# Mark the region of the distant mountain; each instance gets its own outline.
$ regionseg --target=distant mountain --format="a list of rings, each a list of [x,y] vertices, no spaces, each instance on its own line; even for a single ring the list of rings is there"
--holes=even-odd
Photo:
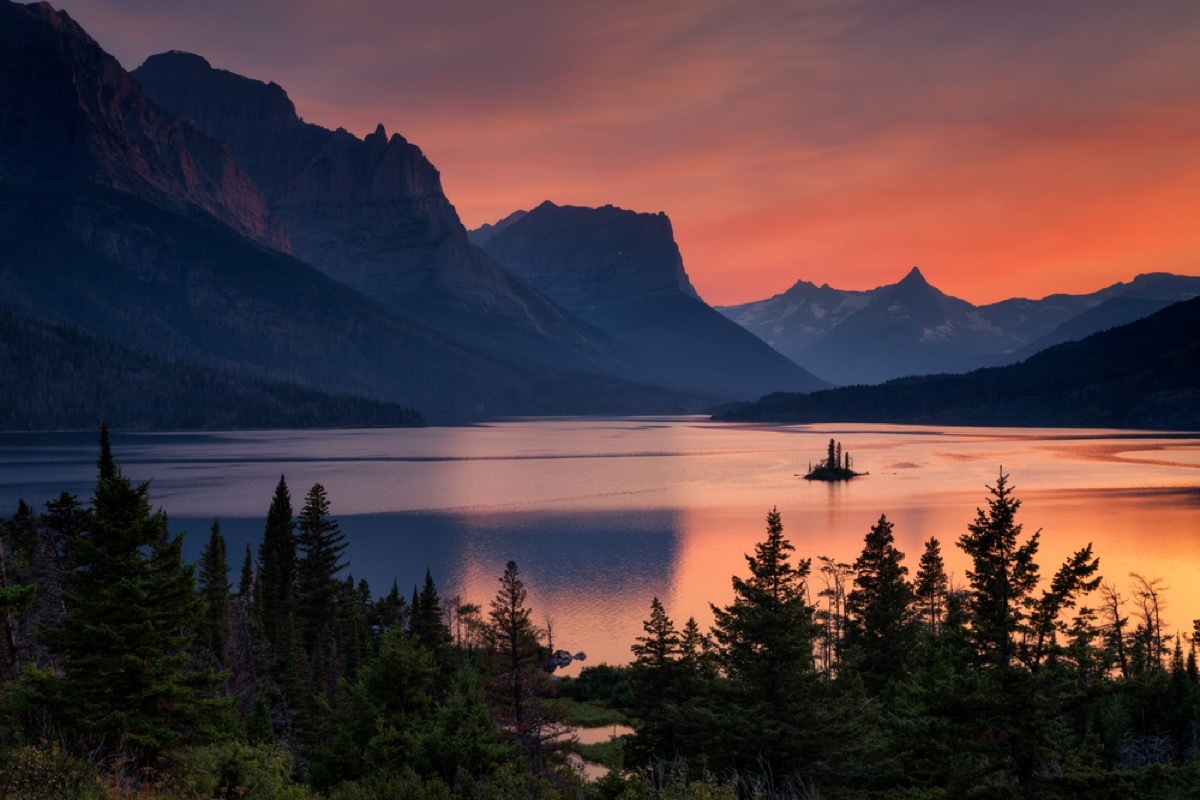
[[[721,316],[699,298],[687,275],[666,214],[637,213],[609,206],[598,208],[560,206],[547,202],[525,214],[510,216],[477,239],[491,256],[575,314],[628,347],[651,366],[659,383],[677,389],[731,399],[752,397],[771,390],[810,391],[828,385],[778,354],[752,335]]]
[[[423,417],[412,409],[378,400],[317,392],[291,384],[248,380],[141,353],[71,327],[50,325],[0,311],[0,379],[5,387],[5,402],[0,405],[0,430],[95,429],[102,420],[115,429],[189,429],[284,428],[342,426],[411,426],[424,424]]]
[[[1200,297],[1175,304],[1139,321],[1091,335],[1084,340],[1058,344],[1016,365],[980,369],[964,375],[940,375],[898,379],[876,386],[851,386],[806,395],[778,393],[725,413],[721,419],[736,421],[835,422],[844,421],[956,425],[1071,426],[1200,430],[1200,309]]]
[[[1131,283],[1118,283],[1091,294],[1072,297],[1079,309],[1074,315],[1067,316],[1052,329],[1040,335],[1013,353],[1004,358],[1001,363],[1015,363],[1056,344],[1082,339],[1094,333],[1141,319],[1179,301],[1200,295],[1200,277],[1184,276],[1160,273],[1138,275]],[[980,312],[986,315],[995,315],[995,306],[984,306]],[[1051,308],[1060,307],[1048,297],[1042,304]]]
[[[493,224],[485,223],[478,228],[468,231],[468,239],[477,246],[482,247],[490,238],[524,217],[529,213],[523,210],[518,210]]]
[[[140,351],[256,380],[294,382],[312,389],[369,396],[410,405],[429,413],[458,415],[678,411],[685,401],[676,394],[562,367],[517,365],[448,341],[426,327],[407,320],[276,248],[284,245],[253,182],[239,171],[221,145],[145,99],[140,86],[69,17],[45,4],[23,6],[0,0],[0,307],[21,315],[74,326]]]
[[[1100,330],[1137,319],[1172,303],[1200,294],[1200,278],[1158,274],[1140,276],[1129,284],[1120,283],[1088,295],[1053,295],[1037,301],[1018,298],[980,307],[947,295],[928,284],[916,267],[901,282],[867,291],[845,291],[800,281],[785,293],[762,301],[717,309],[751,331],[785,355],[819,375],[841,384],[871,384],[907,375],[965,372],[983,366],[1013,363],[1056,343],[1078,339]]]
[[[294,255],[393,309],[469,347],[525,363],[633,378],[646,376],[605,336],[578,321],[471,244],[454,208],[443,192],[439,173],[418,148],[394,132],[389,138],[382,126],[361,140],[342,129],[333,131],[302,121],[283,88],[212,67],[201,56],[175,51],[153,56],[132,73],[152,99],[226,145],[235,158],[264,191],[271,208],[290,233]]]

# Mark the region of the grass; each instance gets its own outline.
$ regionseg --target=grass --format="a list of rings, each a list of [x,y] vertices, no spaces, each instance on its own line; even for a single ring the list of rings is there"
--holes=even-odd
[[[607,706],[597,701],[579,701],[563,697],[558,697],[549,701],[552,710],[560,712],[567,723],[575,727],[588,728],[602,727],[617,724],[629,724],[629,718],[625,713]]]

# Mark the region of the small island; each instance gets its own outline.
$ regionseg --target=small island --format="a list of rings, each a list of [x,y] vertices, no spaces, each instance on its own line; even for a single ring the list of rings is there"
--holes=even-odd
[[[808,473],[802,477],[806,480],[817,480],[829,482],[849,480],[867,473],[856,473],[852,468],[852,462],[848,451],[843,452],[841,443],[831,438],[829,442],[827,458],[816,465],[815,469],[810,462]]]

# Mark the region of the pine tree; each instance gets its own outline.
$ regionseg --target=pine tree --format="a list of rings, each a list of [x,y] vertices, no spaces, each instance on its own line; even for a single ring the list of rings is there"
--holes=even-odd
[[[527,594],[516,563],[509,561],[500,580],[500,588],[491,602],[489,633],[493,677],[491,683],[493,701],[502,726],[513,735],[536,774],[543,774],[546,769],[548,751],[566,731],[541,701],[550,691],[548,674],[540,667],[547,655],[540,632],[531,622],[531,609],[526,606]]]
[[[211,651],[219,663],[224,664],[226,660],[226,641],[228,633],[230,609],[229,597],[230,587],[228,579],[229,566],[226,555],[226,543],[220,529],[219,521],[214,519],[209,540],[200,557],[200,591],[204,604],[204,622],[199,638]]]
[[[758,770],[764,767],[781,773],[800,768],[816,759],[824,746],[817,698],[820,680],[814,664],[814,646],[817,634],[813,607],[808,603],[806,582],[812,565],[807,558],[792,564],[793,545],[784,537],[780,514],[774,507],[767,515],[767,537],[747,559],[750,575],[747,579],[733,577],[734,602],[723,608],[713,606],[717,658],[729,682],[729,729],[720,733],[725,737],[724,754],[714,754],[718,761],[728,761],[732,766]]]
[[[925,545],[925,549],[920,560],[914,590],[918,606],[918,612],[927,631],[933,635],[940,633],[946,610],[946,603],[949,583],[945,570],[939,542],[935,537],[931,537]]]
[[[291,500],[285,478],[281,475],[268,511],[263,538],[259,546],[257,580],[253,595],[256,614],[263,637],[271,649],[271,674],[280,685],[287,685],[292,672],[291,661],[297,642],[294,624],[297,562],[295,528]]]
[[[911,657],[913,634],[911,607],[913,592],[906,579],[907,568],[902,565],[903,554],[894,547],[893,524],[883,514],[866,536],[863,550],[854,565],[854,588],[846,597],[847,612],[846,639],[847,659],[869,687],[877,690],[890,681],[902,676]]]
[[[178,744],[210,740],[219,724],[229,719],[229,703],[216,695],[220,679],[212,669],[199,669],[189,663],[189,650],[202,612],[192,572],[182,561],[182,537],[169,537],[165,514],[150,511],[148,483],[134,486],[116,465],[102,461],[87,527],[74,546],[76,569],[72,574],[69,613],[58,628],[44,630],[45,642],[59,654],[61,673],[28,673],[26,693],[49,709],[63,730],[74,734],[74,743],[83,751],[106,753],[123,752],[146,764]]]
[[[252,551],[249,543],[247,543],[243,563],[241,568],[237,594],[238,598],[249,598],[252,596],[255,579],[253,559]]]
[[[102,421],[99,436],[99,446],[100,450],[97,461],[98,476],[100,480],[104,480],[116,477],[118,472],[117,466],[112,453],[109,432],[106,424]]]
[[[1001,470],[995,487],[988,487],[991,494],[987,511],[978,508],[976,517],[958,543],[972,559],[973,568],[965,572],[971,587],[968,602],[971,619],[971,635],[982,663],[1008,669],[1016,654],[1015,636],[1025,619],[1024,602],[1039,581],[1038,566],[1034,559],[1038,549],[1040,531],[1021,544],[1022,525],[1015,520],[1021,502],[1012,496],[1013,489],[1008,484],[1008,476]]]
[[[297,521],[297,543],[301,554],[297,571],[297,606],[300,614],[303,646],[308,655],[314,687],[332,699],[336,691],[336,670],[340,649],[344,643],[337,641],[337,604],[340,580],[336,577],[347,565],[342,559],[348,545],[337,521],[329,515],[330,505],[323,486],[318,483],[311,487]]]
[[[438,650],[449,645],[453,639],[445,621],[438,592],[430,571],[427,568],[422,591],[417,595],[414,605],[412,617],[412,632],[422,645],[432,650]]]

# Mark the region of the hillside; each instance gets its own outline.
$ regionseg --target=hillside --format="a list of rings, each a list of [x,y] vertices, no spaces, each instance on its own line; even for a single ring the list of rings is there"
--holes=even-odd
[[[1047,349],[1017,365],[976,370],[964,375],[941,375],[898,379],[876,386],[851,386],[805,395],[777,393],[725,413],[719,418],[726,421],[830,422],[841,421],[963,425],[1142,428],[1200,430],[1200,308],[1200,297],[1173,305],[1142,320]]]

